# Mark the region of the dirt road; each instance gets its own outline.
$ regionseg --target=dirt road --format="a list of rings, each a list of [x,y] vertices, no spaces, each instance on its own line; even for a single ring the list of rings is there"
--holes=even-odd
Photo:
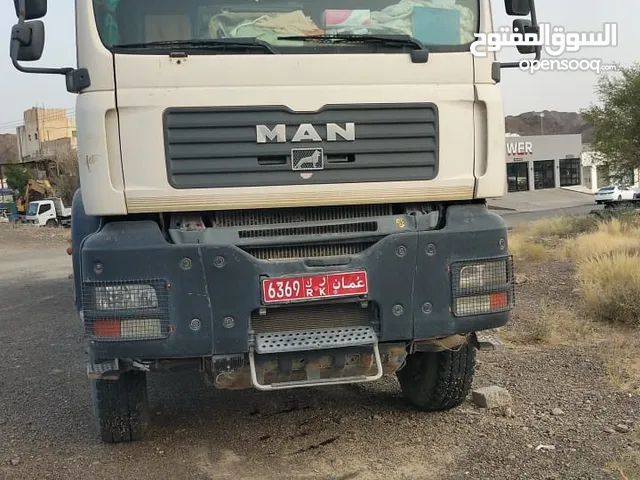
[[[150,400],[153,417],[148,439],[140,443],[113,446],[101,444],[94,433],[88,381],[84,372],[85,352],[80,324],[73,312],[70,258],[64,253],[63,235],[33,239],[22,232],[9,231],[0,225],[0,460],[0,479],[248,479],[524,479],[616,479],[622,477],[606,468],[612,461],[638,448],[633,435],[640,403],[637,397],[614,391],[606,382],[597,347],[509,347],[503,353],[481,353],[475,386],[498,385],[508,388],[514,400],[511,412],[488,412],[468,403],[453,411],[436,414],[419,413],[404,403],[394,377],[368,386],[345,386],[272,393],[219,391],[205,387],[198,376],[166,376],[150,379]],[[533,279],[525,284],[515,321],[535,313],[537,293],[545,281],[537,282]],[[570,297],[570,281],[557,287],[556,295]]]

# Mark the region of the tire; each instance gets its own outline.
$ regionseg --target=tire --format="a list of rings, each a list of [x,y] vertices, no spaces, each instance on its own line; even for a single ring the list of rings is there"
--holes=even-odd
[[[129,371],[122,374],[118,380],[91,380],[93,410],[99,434],[103,442],[110,443],[118,443],[143,440],[149,424],[149,409],[147,391],[146,373],[138,371]]]
[[[418,352],[408,355],[406,364],[397,374],[402,391],[407,400],[420,410],[431,412],[448,410],[457,407],[463,403],[470,391],[475,370],[476,350],[474,346],[467,342],[456,350],[449,350],[435,353],[431,352]]]
[[[51,228],[57,228],[58,226],[58,225],[57,221],[53,219],[48,219],[45,225],[45,226]]]

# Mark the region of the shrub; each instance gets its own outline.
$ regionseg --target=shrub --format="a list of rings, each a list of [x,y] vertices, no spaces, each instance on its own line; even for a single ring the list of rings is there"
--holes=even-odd
[[[577,262],[596,256],[605,255],[614,252],[619,252],[634,253],[640,250],[640,229],[629,223],[625,223],[616,218],[609,221],[599,223],[596,231],[592,233],[580,235],[565,241],[562,249],[565,257]]]
[[[544,246],[529,240],[518,234],[513,234],[509,236],[509,251],[514,257],[514,258],[530,262],[539,262],[544,261],[547,257],[547,252]]]
[[[559,216],[546,218],[532,222],[529,228],[531,235],[538,237],[565,237],[591,231],[597,227],[598,221],[597,217],[588,215],[584,216]]]
[[[585,258],[578,262],[577,267],[578,279],[586,304],[595,316],[613,323],[620,323],[635,326],[640,326],[640,258],[637,254],[624,251],[614,251],[609,253],[602,253]]]

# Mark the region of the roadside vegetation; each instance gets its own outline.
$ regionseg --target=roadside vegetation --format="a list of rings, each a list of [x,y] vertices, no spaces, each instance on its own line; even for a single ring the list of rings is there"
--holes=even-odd
[[[527,224],[512,230],[509,236],[509,247],[514,259],[516,275],[516,308],[512,324],[504,328],[503,335],[507,343],[523,346],[557,348],[569,346],[594,351],[601,360],[611,388],[632,395],[640,394],[640,214],[622,211],[615,214],[549,218]],[[631,450],[625,457],[613,459],[607,468],[623,479],[640,478],[640,453]],[[518,310],[518,298],[520,294],[526,295],[527,310]],[[640,445],[640,436],[635,432],[634,442]]]

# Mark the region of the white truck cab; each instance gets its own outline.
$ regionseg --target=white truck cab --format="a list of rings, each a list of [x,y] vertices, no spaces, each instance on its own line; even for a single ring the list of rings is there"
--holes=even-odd
[[[71,225],[71,208],[64,206],[62,199],[58,198],[49,198],[30,202],[25,217],[26,223],[42,226],[50,227],[67,226]]]

